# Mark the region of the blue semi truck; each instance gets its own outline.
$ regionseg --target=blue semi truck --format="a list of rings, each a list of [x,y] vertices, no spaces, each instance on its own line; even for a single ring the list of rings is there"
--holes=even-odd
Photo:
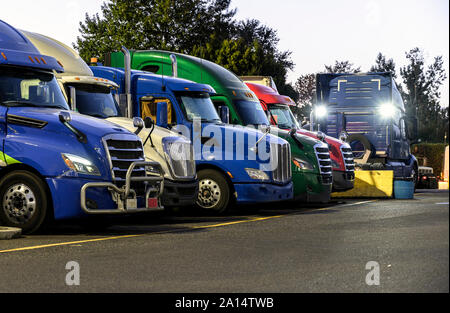
[[[53,71],[62,72],[64,67],[54,58],[40,54],[33,44],[12,26],[0,20],[0,225],[20,227],[25,234],[35,231],[52,218],[61,219],[84,217],[90,214],[110,214],[147,211],[161,208],[159,198],[162,191],[162,177],[159,164],[145,161],[141,140],[134,134],[114,124],[71,112],[54,77]],[[136,119],[136,127],[143,127],[143,120]]]
[[[176,131],[190,139],[193,144],[199,183],[199,190],[197,204],[200,208],[214,212],[224,212],[233,201],[239,204],[288,200],[293,198],[292,170],[290,164],[290,148],[287,142],[270,134],[225,124],[229,117],[229,113],[226,107],[222,107],[222,118],[220,118],[210,98],[216,92],[209,85],[201,84],[178,78],[151,74],[147,72],[131,70],[130,55],[126,48],[122,48],[125,59],[125,69],[100,66],[91,66],[94,75],[118,83],[121,107],[133,116],[156,120],[156,124]]]
[[[406,115],[404,103],[391,73],[385,73],[337,74],[317,74],[316,81],[316,102],[311,119],[311,129],[319,129],[328,135],[348,142],[352,148],[356,164],[363,169],[387,169],[394,170],[394,179],[407,178],[413,178],[417,183],[418,171],[418,164],[416,158],[411,154],[410,147],[411,141],[417,138],[417,118]]]

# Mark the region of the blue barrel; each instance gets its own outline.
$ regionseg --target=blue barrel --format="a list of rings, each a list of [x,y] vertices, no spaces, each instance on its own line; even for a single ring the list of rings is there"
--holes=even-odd
[[[406,179],[398,179],[394,180],[394,198],[397,199],[413,199],[414,197],[414,189],[415,185],[413,179],[407,178],[409,179],[404,178]]]

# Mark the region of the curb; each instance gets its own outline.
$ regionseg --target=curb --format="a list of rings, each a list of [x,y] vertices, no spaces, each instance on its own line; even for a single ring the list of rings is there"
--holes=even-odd
[[[21,236],[22,230],[19,228],[6,227],[0,226],[0,240],[5,240],[17,238]]]

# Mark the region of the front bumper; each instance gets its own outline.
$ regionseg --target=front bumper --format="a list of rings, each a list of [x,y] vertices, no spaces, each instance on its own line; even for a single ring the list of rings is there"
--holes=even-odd
[[[293,172],[294,192],[294,200],[300,202],[315,202],[324,203],[329,201],[331,197],[332,183],[332,176],[330,175],[323,176],[319,174],[311,172]]]
[[[294,200],[294,201],[312,203],[328,203],[331,199],[331,194],[332,186],[330,185],[323,185],[322,191],[318,192],[313,192],[309,191],[306,193],[297,195]]]
[[[166,179],[164,181],[164,190],[162,196],[162,203],[164,207],[185,206],[189,206],[194,205],[198,196],[198,180],[189,181],[187,182],[173,181]]]
[[[153,211],[162,209],[159,199],[163,191],[163,185],[162,170],[160,164],[155,162],[133,162],[127,171],[124,185],[120,188],[112,182],[90,182],[83,185],[80,194],[80,204],[83,211],[88,214],[114,214],[129,213],[149,211]],[[87,189],[107,188],[110,193],[113,200],[116,204],[116,208],[99,209],[97,205],[89,205],[90,202],[87,197]],[[132,177],[133,170],[136,166],[140,166],[144,167],[149,166],[159,169],[159,176],[146,176]],[[145,184],[145,195],[138,195],[132,188],[132,182]]]
[[[354,171],[348,171],[346,172],[333,170],[333,184],[332,191],[335,192],[343,192],[354,188],[355,175]]]
[[[234,188],[236,193],[236,199],[237,203],[242,204],[268,202],[282,201],[291,200],[293,197],[293,183],[289,182],[288,184],[284,185],[279,185],[264,183],[234,184]]]

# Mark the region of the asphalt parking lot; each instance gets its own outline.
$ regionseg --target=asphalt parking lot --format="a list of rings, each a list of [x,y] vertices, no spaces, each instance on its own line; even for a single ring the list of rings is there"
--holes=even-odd
[[[75,223],[60,223],[43,233],[0,242],[0,292],[240,292],[449,292],[449,191],[419,191],[413,200],[339,200],[327,206],[303,206],[280,204],[267,205],[262,208],[245,208],[234,211],[228,216],[203,216],[185,211],[175,215],[156,213],[136,216],[118,217],[108,220],[111,224],[100,230],[90,230]],[[66,285],[66,264],[71,261],[78,262],[80,271],[79,285],[72,286]],[[369,261],[379,265],[379,284],[367,285],[367,276],[371,269],[365,269]]]

